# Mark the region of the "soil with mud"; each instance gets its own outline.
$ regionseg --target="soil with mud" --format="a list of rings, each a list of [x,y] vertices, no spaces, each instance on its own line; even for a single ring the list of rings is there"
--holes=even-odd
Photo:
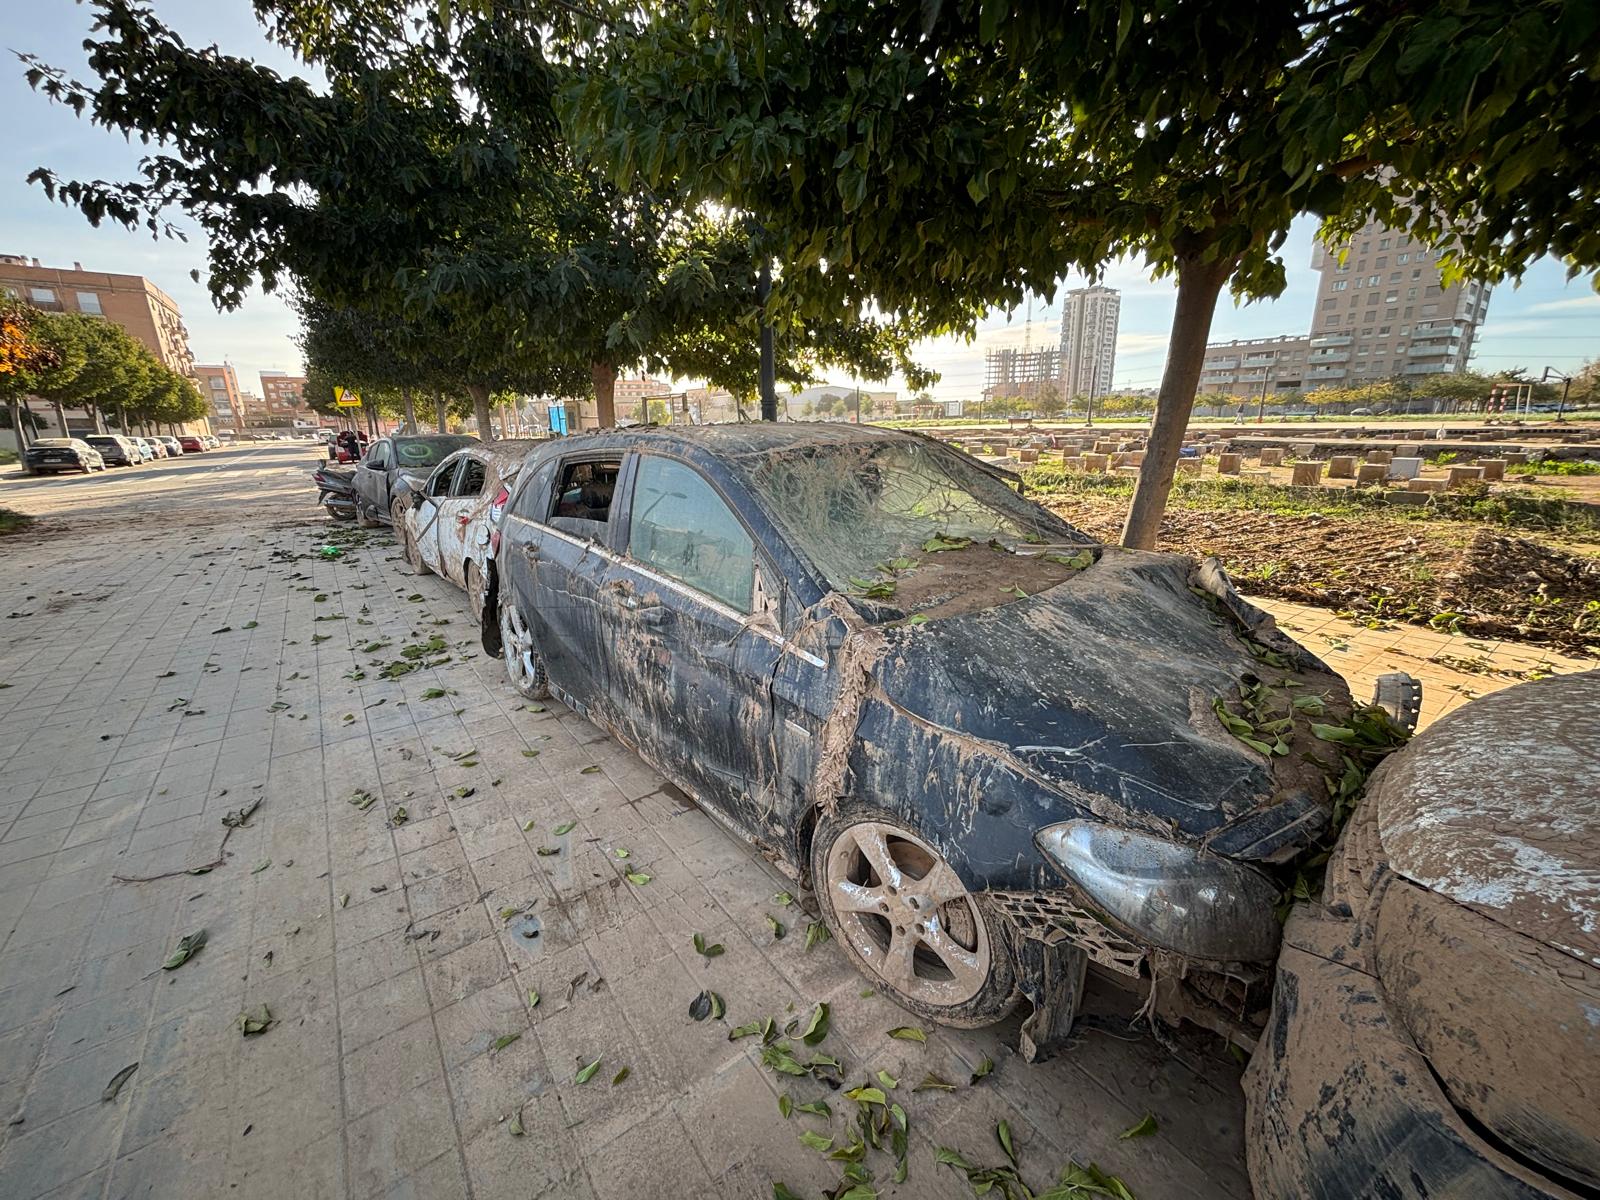
[[[1600,557],[1577,555],[1528,539],[1490,529],[1409,521],[1284,515],[1243,511],[1210,512],[1170,509],[1163,522],[1158,549],[1220,557],[1237,586],[1244,592],[1348,612],[1361,622],[1402,620],[1483,637],[1538,642],[1570,653],[1600,654]],[[1041,501],[1086,533],[1111,542],[1119,537],[1125,508],[1066,496],[1044,496]]]

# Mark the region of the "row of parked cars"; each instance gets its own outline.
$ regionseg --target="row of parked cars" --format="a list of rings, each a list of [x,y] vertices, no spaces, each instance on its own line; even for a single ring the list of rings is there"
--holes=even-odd
[[[31,475],[76,471],[87,474],[114,466],[135,466],[156,460],[200,453],[220,447],[220,441],[212,435],[156,435],[151,437],[107,434],[87,434],[80,437],[62,438],[35,438],[23,454],[24,472]]]
[[[1410,677],[1389,677],[1370,706],[1355,703],[1344,680],[1234,590],[1217,563],[1099,544],[1022,494],[1019,478],[916,434],[833,423],[620,430],[550,441],[482,443],[399,437],[376,440],[355,470],[356,516],[393,525],[411,566],[463,587],[482,637],[524,697],[554,695],[616,736],[814,895],[827,930],[875,987],[923,1020],[964,1028],[997,1023],[1026,1001],[1018,1042],[1030,1058],[1066,1049],[1088,971],[1135,992],[1146,1015],[1210,1029],[1253,1056],[1246,1078],[1251,1175],[1258,1197],[1559,1197],[1600,1195],[1600,671],[1528,684],[1463,708],[1385,759],[1349,821],[1349,775],[1407,740],[1421,693]]]

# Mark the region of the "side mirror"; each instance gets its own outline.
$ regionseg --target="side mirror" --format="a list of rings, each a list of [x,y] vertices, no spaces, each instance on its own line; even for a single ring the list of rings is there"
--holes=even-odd
[[[414,509],[419,509],[422,507],[425,497],[423,493],[413,489],[407,493],[410,505]]]

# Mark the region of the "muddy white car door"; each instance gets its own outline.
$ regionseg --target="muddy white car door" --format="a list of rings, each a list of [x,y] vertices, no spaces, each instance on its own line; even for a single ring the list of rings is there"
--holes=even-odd
[[[486,463],[475,454],[463,454],[451,484],[448,496],[440,497],[437,533],[438,572],[459,586],[466,587],[464,564],[469,556],[467,542],[474,512],[479,508],[486,481]],[[478,521],[478,532],[485,532],[483,522]]]
[[[415,550],[427,568],[441,574],[440,531],[445,505],[449,502],[452,484],[464,459],[452,456],[440,464],[428,478],[422,488],[415,509],[409,516]]]

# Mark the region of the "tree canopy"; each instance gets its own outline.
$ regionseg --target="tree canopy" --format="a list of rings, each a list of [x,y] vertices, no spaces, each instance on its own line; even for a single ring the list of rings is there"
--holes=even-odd
[[[621,176],[670,177],[761,222],[805,307],[824,313],[866,302],[925,326],[967,329],[990,304],[1012,306],[1073,270],[1095,275],[1120,255],[1141,257],[1155,274],[1176,276],[1177,306],[1151,439],[1123,540],[1152,545],[1197,385],[1215,303],[1224,285],[1243,298],[1274,296],[1285,286],[1280,250],[1294,217],[1312,212],[1345,233],[1373,214],[1449,250],[1446,269],[1496,279],[1551,251],[1588,270],[1600,263],[1600,241],[1589,218],[1596,202],[1593,43],[1599,13],[1579,0],[1553,0],[1536,11],[1507,0],[1461,0],[1417,9],[1361,0],[1220,6],[1200,0],[1085,0],[1070,6],[966,0],[826,0],[806,5],[679,0],[607,8],[580,30],[589,66],[566,84],[563,109],[584,150]]]
[[[105,219],[161,231],[175,207],[199,224],[209,242],[211,294],[220,305],[236,306],[255,279],[270,290],[292,280],[321,303],[423,335],[409,358],[437,360],[472,394],[485,433],[491,390],[594,390],[608,423],[615,376],[632,366],[701,376],[717,386],[739,387],[753,374],[759,313],[754,291],[763,235],[726,211],[682,201],[670,179],[656,187],[594,171],[571,153],[554,108],[555,93],[572,68],[547,48],[547,25],[531,7],[441,4],[420,16],[359,0],[259,0],[256,9],[270,35],[328,76],[325,88],[217,52],[191,47],[135,0],[93,0],[100,35],[89,43],[92,85],[29,59],[33,86],[107,127],[160,144],[135,182],[60,181],[43,168],[33,178],[95,222]],[[905,356],[911,331],[858,312],[806,321],[778,346],[793,378],[829,362],[881,377],[896,367],[915,369]],[[784,312],[781,280],[771,311]]]

